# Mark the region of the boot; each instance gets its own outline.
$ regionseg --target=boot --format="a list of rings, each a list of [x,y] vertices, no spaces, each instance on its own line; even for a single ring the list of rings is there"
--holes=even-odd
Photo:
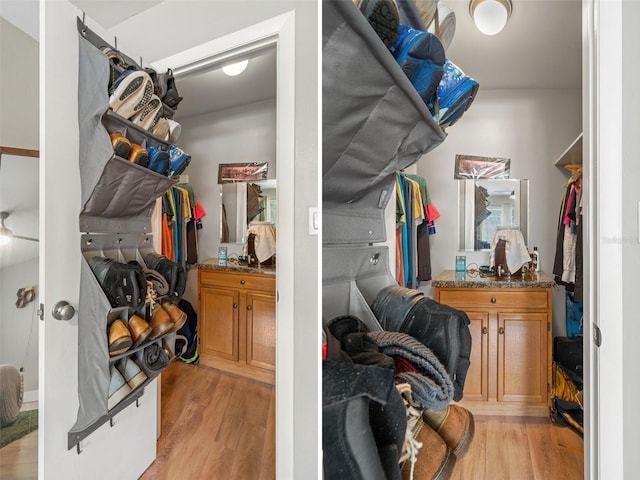
[[[474,435],[474,419],[472,413],[459,405],[451,404],[446,408],[438,411],[430,410],[423,411],[423,420],[435,431],[439,434],[453,452],[457,458],[461,458],[466,452],[470,445]]]
[[[410,456],[401,466],[402,480],[445,480],[450,478],[455,467],[456,457],[448,446],[438,434],[421,419],[418,419],[416,426],[414,437],[414,441],[422,445],[417,451],[415,455],[415,462],[412,467],[412,460]]]
[[[121,319],[116,319],[109,328],[108,337],[109,352],[110,356],[115,356],[124,353],[132,346],[133,342],[129,331]]]

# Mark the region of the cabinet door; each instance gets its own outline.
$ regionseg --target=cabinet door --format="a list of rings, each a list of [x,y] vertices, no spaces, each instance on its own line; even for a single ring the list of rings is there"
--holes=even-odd
[[[276,312],[275,297],[272,295],[257,293],[246,293],[246,324],[247,328],[246,335],[246,342],[247,348],[246,361],[248,365],[254,366],[271,370],[275,370],[276,319]]]
[[[548,317],[546,313],[499,313],[498,321],[498,401],[509,401],[540,404],[547,402],[547,339],[548,335],[547,328]]]
[[[199,318],[201,319],[199,333],[201,341],[201,354],[238,362],[239,357],[238,339],[239,335],[239,292],[235,290],[216,288],[201,288],[200,295],[200,305]]]
[[[465,381],[463,396],[463,400],[472,401],[486,401],[488,398],[488,347],[489,337],[488,318],[489,316],[487,312],[466,312],[471,321],[469,327],[472,339],[472,346],[470,358],[470,364]]]

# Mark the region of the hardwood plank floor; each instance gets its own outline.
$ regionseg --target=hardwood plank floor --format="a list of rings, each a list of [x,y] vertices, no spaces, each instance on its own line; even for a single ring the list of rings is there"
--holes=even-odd
[[[275,394],[272,386],[223,373],[211,368],[174,362],[162,375],[162,434],[158,441],[157,459],[140,478],[144,480],[173,480],[177,478],[187,478],[195,480],[273,480],[275,476]],[[554,425],[547,418],[517,417],[475,416],[475,437],[467,454],[457,463],[451,480],[578,480],[583,478],[583,440],[569,429]],[[31,480],[37,478],[37,430],[0,450],[0,479],[5,480]]]
[[[239,480],[256,479],[275,480],[275,391],[273,386],[224,373],[202,365],[189,365],[174,361],[162,375],[161,435],[158,441],[157,458],[139,480],[173,480],[177,478]]]
[[[549,480],[553,479],[572,480],[583,480],[583,440],[570,429],[554,425],[549,419],[538,417],[517,417],[475,416],[475,437],[467,454],[457,462],[451,480]]]

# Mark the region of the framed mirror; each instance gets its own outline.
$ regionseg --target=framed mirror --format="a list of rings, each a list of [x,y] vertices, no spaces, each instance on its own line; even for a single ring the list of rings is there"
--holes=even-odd
[[[221,210],[220,215],[220,244],[245,244],[248,226],[253,220],[277,224],[277,183],[275,178],[263,181],[248,182],[224,183],[220,185]]]
[[[477,179],[475,180],[458,180],[459,206],[459,251],[489,251],[497,228],[503,226],[518,226],[528,246],[529,213],[529,180],[509,179]]]

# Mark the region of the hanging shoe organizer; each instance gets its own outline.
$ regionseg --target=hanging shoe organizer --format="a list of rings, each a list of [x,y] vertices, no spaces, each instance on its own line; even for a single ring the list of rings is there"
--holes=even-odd
[[[123,131],[130,140],[143,146],[149,145],[169,151],[168,143],[109,110],[108,85],[110,69],[108,60],[101,47],[110,46],[78,20],[79,44],[78,118],[80,133],[79,164],[81,180],[81,212],[79,218],[79,230],[86,233],[81,238],[81,280],[78,316],[78,384],[79,408],[76,422],[68,434],[68,450],[75,446],[80,454],[80,442],[125,408],[134,403],[139,404],[145,388],[161,371],[145,366],[143,351],[154,343],[172,360],[174,356],[175,333],[167,333],[116,356],[109,355],[107,330],[117,318],[126,325],[134,313],[148,321],[150,317],[150,305],[147,301],[139,311],[126,307],[112,307],[89,265],[89,261],[96,255],[122,262],[136,261],[143,265],[145,255],[153,251],[151,232],[151,216],[156,201],[175,181],[115,155],[109,136],[110,131]],[[111,366],[125,357],[135,361],[148,377],[109,410],[108,403]],[[129,64],[135,65],[132,59],[124,56]]]
[[[379,244],[386,241],[384,211],[395,190],[395,173],[412,164],[443,141],[447,135],[434,121],[426,106],[391,54],[353,2],[324,2],[323,7],[323,312],[324,323],[339,315],[357,315],[372,331],[381,329],[369,306],[382,288],[396,283],[389,269],[388,247]]]

